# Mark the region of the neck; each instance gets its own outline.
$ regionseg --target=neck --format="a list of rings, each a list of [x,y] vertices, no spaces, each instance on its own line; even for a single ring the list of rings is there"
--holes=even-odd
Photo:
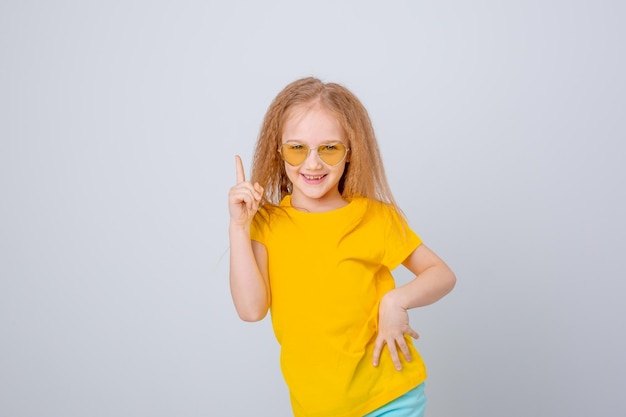
[[[291,206],[299,211],[312,212],[325,212],[335,210],[346,206],[348,203],[338,192],[331,196],[328,195],[318,199],[307,197],[303,195],[293,194],[291,196]]]

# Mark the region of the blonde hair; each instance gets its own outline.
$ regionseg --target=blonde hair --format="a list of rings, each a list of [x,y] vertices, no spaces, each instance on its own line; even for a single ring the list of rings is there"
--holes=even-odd
[[[349,200],[355,197],[364,197],[392,204],[398,210],[387,181],[379,149],[370,118],[365,108],[356,96],[343,86],[333,83],[324,83],[318,79],[310,77],[297,80],[286,86],[276,97],[267,110],[258,139],[253,160],[251,181],[260,183],[265,189],[262,204],[278,205],[285,195],[290,194],[290,184],[285,171],[284,163],[277,151],[282,142],[282,136],[285,123],[290,114],[290,110],[299,105],[309,105],[317,102],[334,115],[343,129],[350,148],[349,160],[339,183],[339,191],[344,199]]]

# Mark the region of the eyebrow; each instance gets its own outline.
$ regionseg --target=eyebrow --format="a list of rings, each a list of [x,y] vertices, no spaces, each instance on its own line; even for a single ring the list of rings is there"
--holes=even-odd
[[[321,146],[329,144],[335,144],[340,143],[346,146],[348,144],[338,139],[336,140],[332,140],[324,141],[317,146]],[[285,143],[291,143],[302,144],[306,145],[306,143],[304,143],[304,141],[296,139],[288,139]]]

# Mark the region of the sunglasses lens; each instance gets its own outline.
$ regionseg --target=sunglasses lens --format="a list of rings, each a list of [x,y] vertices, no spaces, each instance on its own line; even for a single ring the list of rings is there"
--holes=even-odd
[[[321,160],[325,163],[331,166],[339,164],[344,158],[347,152],[347,148],[341,143],[335,144],[323,145],[318,148],[318,153]]]
[[[283,158],[287,163],[291,165],[296,166],[304,162],[308,155],[309,150],[306,145],[296,144],[291,144],[287,143],[282,145],[280,149],[280,152]]]
[[[285,161],[292,166],[297,166],[303,163],[309,155],[309,150],[308,146],[302,144],[286,143],[281,146],[280,153]],[[318,147],[317,151],[320,159],[326,164],[330,166],[335,166],[342,162],[347,153],[347,149],[345,145],[339,143],[335,144],[329,144]]]

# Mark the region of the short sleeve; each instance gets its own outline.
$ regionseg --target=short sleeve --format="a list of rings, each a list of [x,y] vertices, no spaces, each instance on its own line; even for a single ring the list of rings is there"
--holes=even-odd
[[[385,226],[385,247],[382,264],[386,266],[391,270],[395,269],[399,265],[418,247],[422,244],[422,240],[410,227],[405,218],[398,213],[393,206],[387,206],[385,212],[386,225]]]
[[[266,236],[267,228],[267,212],[259,210],[256,214],[253,219],[250,226],[250,236],[251,240],[257,241],[265,245]]]

